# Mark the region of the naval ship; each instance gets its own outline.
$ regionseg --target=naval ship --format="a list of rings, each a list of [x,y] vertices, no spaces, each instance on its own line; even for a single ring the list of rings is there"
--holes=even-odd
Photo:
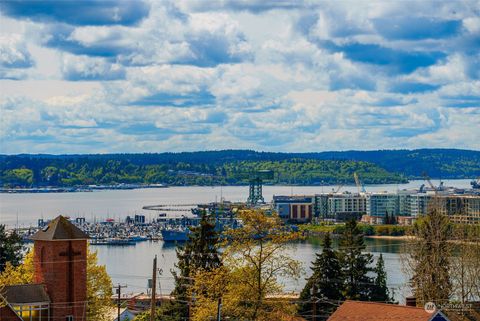
[[[193,217],[182,216],[181,218],[174,220],[167,218],[163,218],[163,220],[168,220],[168,224],[166,224],[160,230],[161,235],[164,242],[183,242],[188,240],[188,236],[191,232],[190,227],[198,226],[200,224],[202,213],[204,212],[215,217],[215,229],[220,233],[227,228],[238,228],[240,225],[239,219],[235,218],[234,209],[231,202],[223,202],[221,203],[214,202],[206,204],[199,204],[197,207],[192,209]]]

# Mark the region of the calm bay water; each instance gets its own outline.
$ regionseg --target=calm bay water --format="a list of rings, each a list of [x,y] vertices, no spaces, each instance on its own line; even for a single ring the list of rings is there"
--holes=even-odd
[[[126,293],[146,292],[147,282],[151,275],[153,257],[157,254],[159,267],[164,271],[159,279],[159,290],[161,294],[169,294],[174,286],[174,281],[170,271],[174,268],[176,260],[175,245],[151,241],[139,243],[134,247],[110,247],[98,246],[92,248],[98,251],[99,262],[106,265],[113,282],[127,285]],[[375,261],[382,252],[384,258],[388,279],[388,287],[394,289],[396,299],[401,302],[405,302],[405,297],[411,294],[407,284],[408,278],[401,270],[401,261],[399,253],[404,241],[395,240],[366,239],[367,250],[374,255]],[[285,279],[281,280],[286,291],[300,292],[305,284],[305,278],[311,275],[310,266],[315,257],[315,253],[321,251],[321,240],[317,238],[312,238],[301,242],[294,243],[287,251],[289,255],[302,263],[304,270],[303,276],[299,280]]]
[[[248,187],[231,186],[217,187],[174,187],[158,189],[120,190],[73,193],[24,194],[0,194],[0,224],[24,227],[35,225],[39,218],[53,218],[60,214],[72,217],[84,217],[88,220],[112,218],[122,220],[128,215],[145,214],[148,219],[155,217],[157,212],[142,210],[144,205],[169,204],[191,204],[214,201],[223,198],[230,201],[245,201],[248,195]],[[105,264],[114,283],[128,284],[127,292],[146,292],[147,278],[150,278],[153,258],[157,254],[159,267],[164,271],[160,279],[160,290],[163,294],[170,293],[174,283],[170,272],[176,260],[175,246],[161,242],[144,242],[128,247],[92,247],[98,251],[99,263]],[[407,276],[402,273],[399,250],[403,241],[370,239],[367,243],[367,250],[377,257],[381,252],[384,256],[388,278],[388,286],[395,289],[396,299],[402,302],[410,293],[406,284]],[[310,275],[310,262],[314,260],[315,253],[321,250],[320,239],[310,239],[305,241],[293,244],[289,250],[290,255],[303,263],[305,274],[298,280],[282,279],[287,291],[300,291],[305,283],[305,278]],[[289,195],[312,194],[331,191],[333,186],[264,186],[264,197],[267,202],[272,200],[273,195]],[[412,181],[407,184],[377,185],[366,186],[367,191],[394,191],[403,189],[418,188],[425,181]],[[445,185],[468,189],[470,180],[445,180]],[[358,189],[354,186],[345,186],[341,190],[354,192]]]
[[[248,194],[248,186],[217,186],[213,187],[176,187],[153,189],[121,190],[110,190],[90,192],[66,193],[11,194],[0,194],[0,224],[17,225],[25,227],[36,224],[38,218],[50,219],[60,214],[72,217],[84,217],[88,220],[112,218],[122,220],[128,215],[145,214],[147,219],[156,217],[156,212],[141,210],[144,205],[169,204],[193,204],[218,200],[222,197],[226,200],[233,201],[246,201]],[[264,197],[267,202],[271,201],[273,195],[291,195],[312,194],[331,191],[334,186],[264,186]],[[425,181],[412,181],[407,184],[375,185],[367,185],[366,189],[370,192],[381,191],[394,191],[403,189],[418,188]],[[469,187],[470,180],[444,180],[446,186]],[[344,186],[341,191],[357,192],[357,188],[353,186]]]

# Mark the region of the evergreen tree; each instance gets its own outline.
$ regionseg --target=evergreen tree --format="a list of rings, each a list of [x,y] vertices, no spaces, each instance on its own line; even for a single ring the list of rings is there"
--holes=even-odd
[[[369,266],[373,261],[372,255],[368,253],[362,253],[365,248],[364,238],[358,226],[356,221],[353,219],[346,223],[345,228],[340,240],[340,255],[342,267],[342,271],[345,278],[345,285],[343,293],[346,299],[359,300],[370,300],[371,293],[371,285],[374,279],[366,275],[373,270]]]
[[[21,236],[15,232],[7,233],[5,225],[0,225],[0,274],[5,268],[8,261],[12,266],[16,267],[20,264],[23,257],[23,253],[24,249],[23,242]]]
[[[172,304],[162,308],[163,320],[185,320],[188,316],[188,311],[189,307],[187,303],[192,299],[189,290],[192,285],[194,273],[200,270],[206,271],[210,271],[221,266],[221,263],[218,251],[219,234],[215,229],[215,223],[211,217],[203,211],[201,220],[198,226],[190,228],[191,232],[188,240],[184,245],[177,248],[177,254],[178,262],[176,265],[179,271],[172,271],[175,281],[175,288],[172,293],[175,298]]]
[[[387,285],[387,275],[385,269],[384,259],[382,254],[380,254],[375,267],[374,270],[376,277],[375,277],[371,292],[371,300],[381,302],[392,303],[393,299],[390,295]]]
[[[308,320],[312,319],[313,308],[312,303],[320,299],[316,304],[317,315],[321,315],[321,317],[317,317],[316,320],[326,320],[331,313],[335,310],[336,306],[324,300],[334,300],[336,301],[343,300],[342,290],[343,284],[343,280],[340,262],[336,251],[332,249],[330,234],[326,233],[323,242],[323,249],[321,254],[316,253],[316,259],[312,264],[312,276],[307,279],[307,283],[302,291],[300,295],[300,304],[298,310],[299,314]]]

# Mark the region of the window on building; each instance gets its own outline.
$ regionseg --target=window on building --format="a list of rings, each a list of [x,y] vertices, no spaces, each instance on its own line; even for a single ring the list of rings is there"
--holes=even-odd
[[[72,315],[68,315],[70,316],[66,316],[66,321],[74,321],[74,316]]]
[[[22,317],[23,320],[28,321],[45,321],[49,320],[49,303],[36,305],[22,304],[12,304],[12,307],[17,314]]]
[[[295,219],[298,217],[298,209],[296,205],[292,205],[292,217],[290,218]]]
[[[300,205],[300,216],[303,220],[304,219],[306,215],[306,210],[305,212],[306,206],[304,205]]]

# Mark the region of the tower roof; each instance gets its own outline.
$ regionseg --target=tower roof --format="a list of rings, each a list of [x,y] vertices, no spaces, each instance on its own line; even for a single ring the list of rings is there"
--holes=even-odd
[[[62,240],[72,240],[89,239],[88,235],[77,227],[64,217],[60,215],[53,220],[44,228],[33,235],[31,237],[32,240],[43,240],[47,241]]]

